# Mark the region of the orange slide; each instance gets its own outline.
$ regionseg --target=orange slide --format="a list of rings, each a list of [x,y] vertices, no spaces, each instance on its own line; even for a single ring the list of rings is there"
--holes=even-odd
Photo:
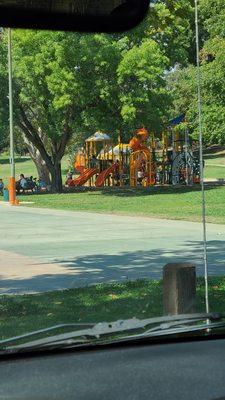
[[[115,168],[116,165],[114,163],[113,165],[102,171],[98,176],[96,180],[96,187],[100,187],[103,186],[105,180],[109,175],[110,173],[114,172]]]
[[[92,169],[87,169],[76,179],[71,181],[69,185],[70,186],[81,186],[87,182],[90,178],[96,174],[97,174],[98,170],[95,168],[90,168]]]

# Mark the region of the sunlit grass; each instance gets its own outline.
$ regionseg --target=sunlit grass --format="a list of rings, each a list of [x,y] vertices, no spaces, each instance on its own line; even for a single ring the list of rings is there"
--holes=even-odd
[[[201,192],[199,187],[189,188],[180,188],[166,187],[162,188],[152,187],[148,189],[139,189],[135,190],[106,188],[98,191],[84,191],[73,193],[20,196],[19,199],[22,202],[28,200],[32,202],[31,206],[74,211],[84,211],[114,213],[132,215],[139,215],[160,218],[195,221],[201,221],[202,210],[201,207]],[[217,223],[225,223],[225,186],[211,187],[206,188],[206,205],[207,221]]]
[[[153,187],[148,190],[131,190],[105,189],[98,191],[81,192],[62,194],[29,195],[20,197],[21,202],[31,201],[35,207],[40,207],[76,211],[86,211],[101,212],[118,213],[134,215],[141,215],[160,218],[177,219],[181,219],[193,221],[201,221],[201,194],[198,187],[194,187],[189,189],[184,187],[179,188],[169,187],[159,188]],[[225,223],[225,213],[224,209],[225,199],[225,187],[206,187],[206,209],[208,222]],[[224,163],[224,158],[220,156],[216,157],[213,155],[206,159],[205,177],[223,179],[225,176],[225,166],[219,167],[212,165],[212,161],[215,163]],[[22,172],[27,176],[31,175],[36,176],[37,174],[33,162],[28,158],[24,158],[17,159],[16,169],[18,174]],[[0,175],[6,183],[9,175],[10,167],[5,155],[0,158]],[[68,162],[65,156],[62,167],[63,171],[63,179],[64,181]]]
[[[138,280],[121,283],[109,284],[101,284],[84,288],[73,289],[43,293],[42,294],[3,296],[0,297],[0,338],[4,338],[25,333],[26,332],[47,327],[61,323],[81,323],[88,322],[95,323],[105,321],[115,321],[119,319],[126,319],[135,317],[140,319],[145,318],[163,315],[162,286],[162,281],[152,280]],[[211,311],[225,312],[225,277],[214,277],[209,279],[209,293],[210,307]],[[205,290],[203,278],[198,278],[197,283],[197,297],[196,312],[205,312]]]
[[[18,180],[21,173],[23,174],[27,177],[33,176],[34,177],[38,177],[36,166],[30,158],[31,157],[24,157],[16,156],[15,159],[16,176]],[[10,168],[9,159],[6,154],[3,154],[0,158],[0,179],[1,177],[7,186],[10,175]],[[67,157],[64,157],[62,161],[62,171],[63,181],[65,181],[65,178],[68,167],[68,164]]]
[[[225,165],[223,166],[217,166],[209,164],[210,165],[206,165],[205,170],[205,178],[208,179],[224,179],[225,181]]]

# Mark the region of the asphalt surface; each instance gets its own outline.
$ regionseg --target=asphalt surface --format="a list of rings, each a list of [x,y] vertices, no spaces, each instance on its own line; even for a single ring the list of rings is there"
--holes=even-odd
[[[134,217],[82,212],[72,212],[22,207],[12,207],[0,202],[1,239],[0,252],[0,294],[18,294],[40,292],[51,290],[84,286],[91,284],[149,277],[155,279],[162,277],[162,267],[169,262],[190,262],[196,265],[198,275],[204,275],[204,266],[202,256],[202,227],[200,223],[154,219],[143,217]],[[225,275],[225,225],[207,224],[208,244],[209,275]]]

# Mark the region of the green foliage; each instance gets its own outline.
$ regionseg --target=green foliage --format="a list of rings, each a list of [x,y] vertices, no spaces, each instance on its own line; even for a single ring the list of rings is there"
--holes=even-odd
[[[54,32],[13,31],[14,86],[15,90],[15,121],[19,128],[21,105],[34,129],[45,136],[44,146],[53,163],[66,128],[70,131],[66,144],[76,148],[83,143],[84,139],[98,129],[108,132],[116,141],[119,130],[123,132],[124,141],[128,139],[136,127],[143,125],[154,132],[161,132],[169,118],[186,111],[192,135],[197,136],[197,125],[196,72],[193,62],[195,52],[194,39],[194,17],[193,0],[167,0],[157,2],[143,22],[132,31],[121,34],[89,34]],[[224,86],[225,57],[224,26],[225,15],[223,0],[200,0],[200,6],[202,90],[203,95],[204,139],[206,143],[225,143]],[[0,148],[6,147],[8,134],[7,69],[7,58],[6,37],[1,43],[0,82],[2,86],[0,108]],[[212,62],[208,63],[208,55],[212,56]]]
[[[208,34],[210,37],[214,37],[219,36],[225,38],[225,14],[224,1],[222,0],[200,0],[200,4],[201,18],[203,26],[205,30]]]
[[[120,92],[121,114],[124,121],[132,127],[144,125],[154,131],[159,131],[162,129],[163,119],[166,114],[166,109],[170,101],[170,97],[166,88],[165,69],[168,59],[164,56],[156,42],[150,39],[144,41],[139,47],[135,46],[128,52],[124,55],[118,68],[118,83],[120,86]]]
[[[65,55],[63,51],[63,45],[65,34],[49,32],[23,31],[15,31],[13,35],[14,51],[14,75],[16,79],[16,86],[18,94],[18,101],[25,109],[30,120],[35,128],[45,132],[46,136],[52,140],[59,142],[66,124],[72,128],[72,112],[70,109],[74,106],[73,95],[73,84],[71,74],[64,61]],[[70,118],[67,117],[70,113]]]
[[[135,45],[127,47],[128,37],[117,40],[110,36],[97,34],[93,35],[82,35],[78,34],[28,31],[15,31],[13,36],[14,50],[14,72],[17,101],[16,107],[17,113],[17,123],[20,119],[19,105],[23,107],[34,129],[44,132],[48,140],[47,149],[51,149],[51,142],[59,142],[61,138],[66,124],[75,133],[86,132],[86,136],[98,129],[106,130],[117,137],[116,131],[122,127],[128,129],[143,124],[151,127],[162,124],[162,120],[168,97],[165,92],[165,86],[164,71],[169,61],[155,41],[151,40],[141,42],[139,46]]]
[[[177,63],[182,65],[186,65],[194,50],[193,44],[194,38],[194,28],[193,23],[194,19],[193,0],[160,0],[156,2],[155,6],[151,8],[145,20],[136,28],[133,31],[129,36],[132,36],[132,42],[140,44],[143,38],[152,39],[156,41],[165,55],[168,57],[168,68]]]
[[[128,129],[133,128],[137,117],[136,126],[141,123],[152,126],[161,125],[168,98],[165,93],[165,83],[162,76],[164,68],[170,68],[175,62],[186,63],[192,34],[191,26],[192,8],[188,0],[159,1],[155,7],[151,9],[147,18],[142,24],[131,32],[120,35],[58,33],[52,32],[18,31],[13,32],[14,73],[19,102],[24,106],[34,126],[41,129],[52,140],[59,141],[66,121],[74,133],[83,132],[91,133],[96,129],[104,129],[110,132],[123,128]],[[139,70],[135,73],[131,69],[132,64]],[[129,78],[125,65],[129,63]],[[128,97],[128,85],[131,81],[131,89]]]
[[[193,9],[191,0],[160,0],[150,11],[143,23],[132,31],[121,34],[84,34],[76,33],[25,31],[17,30],[13,31],[13,46],[14,82],[15,94],[14,98],[15,124],[40,152],[53,178],[58,174],[55,169],[63,156],[67,146],[73,143],[76,147],[83,142],[85,138],[98,129],[108,131],[116,141],[119,130],[123,132],[124,139],[128,140],[134,129],[142,125],[156,132],[161,131],[168,117],[168,109],[171,103],[171,93],[167,92],[165,72],[173,68],[175,64],[186,65],[192,52],[193,36]],[[1,104],[5,104],[7,96],[6,74],[7,66],[7,42],[6,37],[1,44],[3,74],[0,70],[0,83],[5,89],[0,93]],[[4,126],[4,118],[9,114],[6,106],[3,114],[0,110],[0,127]]]
[[[200,4],[201,20],[203,31],[202,37],[203,41],[200,55],[201,59],[201,79],[204,140],[205,144],[211,144],[216,143],[221,144],[225,144],[225,48],[225,20],[224,1],[220,0],[201,0]],[[171,112],[186,112],[191,131],[194,137],[198,135],[197,130],[198,124],[197,105],[196,68],[191,65],[184,69],[179,68],[174,71],[168,79],[173,98],[173,106]]]
[[[214,61],[212,64],[202,65],[201,71],[202,81],[202,104],[204,143],[208,145],[216,143],[219,144],[225,144],[225,115],[224,111],[225,103],[224,92],[225,88],[224,81],[222,81],[223,69],[218,65],[216,71]],[[177,70],[170,78],[169,86],[174,99],[171,114],[175,112],[175,115],[185,112],[189,123],[190,132],[194,138],[198,138],[198,118],[197,97],[196,74],[196,70],[192,65],[188,68],[183,70]]]

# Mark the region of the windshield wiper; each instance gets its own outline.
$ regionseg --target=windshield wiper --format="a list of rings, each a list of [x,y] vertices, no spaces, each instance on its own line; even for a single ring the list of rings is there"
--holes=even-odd
[[[134,318],[126,320],[120,320],[110,323],[104,322],[93,324],[62,324],[35,331],[22,335],[2,340],[0,340],[0,348],[5,351],[19,351],[51,348],[60,347],[70,347],[76,345],[91,344],[93,340],[99,342],[99,339],[104,339],[113,336],[112,341],[129,340],[144,337],[151,337],[203,330],[210,330],[214,328],[225,327],[225,321],[221,321],[225,318],[225,314],[213,313],[199,313],[195,314],[188,314],[172,316],[166,316],[139,320]],[[81,328],[64,333],[57,334],[34,340],[29,339],[42,333],[48,334],[58,329],[65,328],[69,329],[77,327]],[[138,333],[142,328],[144,332]],[[130,335],[133,331],[138,331],[135,333]],[[127,335],[121,336],[124,332]],[[21,340],[23,342],[18,344]]]

